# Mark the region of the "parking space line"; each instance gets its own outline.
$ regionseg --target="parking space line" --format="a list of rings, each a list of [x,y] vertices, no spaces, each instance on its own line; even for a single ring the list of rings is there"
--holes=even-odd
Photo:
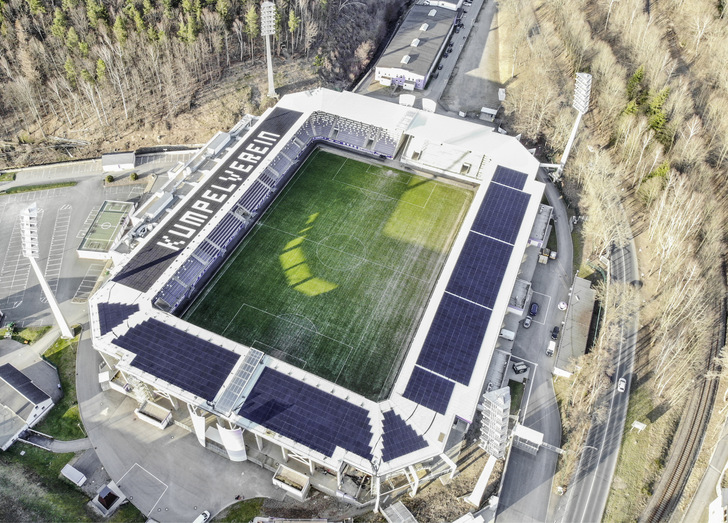
[[[541,325],[545,325],[545,319],[550,308],[551,298],[550,296],[533,290],[533,294],[542,296],[546,298],[547,302],[546,308],[541,310],[543,310],[543,315],[544,321],[539,321],[534,318],[532,321]]]
[[[102,206],[98,205],[92,208],[87,217],[84,223],[77,234],[77,239],[81,239],[85,236],[92,224],[94,219],[101,207]]]
[[[75,303],[82,303],[88,300],[95,286],[96,282],[101,274],[105,265],[103,264],[91,264],[79,286],[72,300]]]
[[[44,275],[47,282],[54,296],[57,294],[57,290],[60,277],[61,269],[67,236],[69,228],[72,206],[67,203],[58,209]],[[47,302],[45,295],[41,295],[41,302]]]

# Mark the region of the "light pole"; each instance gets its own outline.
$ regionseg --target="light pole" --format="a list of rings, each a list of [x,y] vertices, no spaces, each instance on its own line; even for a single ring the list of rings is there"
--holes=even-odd
[[[37,219],[38,211],[36,203],[34,203],[29,207],[21,212],[21,235],[22,253],[29,261],[34,271],[49,304],[56,321],[61,331],[62,337],[69,339],[74,337],[65,319],[62,314],[59,306],[36,261],[39,256],[38,235],[38,223]]]
[[[572,105],[577,111],[577,118],[563,154],[561,160],[557,173],[557,177],[560,177],[562,173],[575,139],[576,135],[582,116],[588,111],[590,100],[590,95],[592,79],[592,75],[587,73],[576,73],[576,84],[573,103]]]
[[[261,34],[265,37],[267,60],[268,86],[268,97],[273,97],[277,98],[278,96],[274,88],[274,81],[272,63],[271,40],[271,36],[275,34],[275,25],[276,7],[274,2],[265,0],[261,5]]]

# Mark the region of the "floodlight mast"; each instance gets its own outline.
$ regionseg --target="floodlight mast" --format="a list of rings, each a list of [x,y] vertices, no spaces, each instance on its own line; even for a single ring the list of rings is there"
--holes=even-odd
[[[562,173],[575,139],[582,116],[589,110],[591,85],[592,81],[592,75],[587,73],[576,73],[576,84],[574,98],[572,106],[577,110],[577,118],[561,159],[557,174],[560,177]]]
[[[29,207],[21,212],[21,239],[22,253],[29,261],[34,271],[49,304],[56,321],[61,331],[62,337],[68,339],[73,338],[73,334],[62,314],[59,306],[36,261],[39,256],[38,235],[38,220],[37,222],[38,210],[35,202]]]
[[[275,33],[275,27],[276,7],[274,2],[270,1],[264,1],[261,5],[261,34],[265,37],[267,60],[268,86],[268,97],[272,97],[277,98],[278,96],[274,88],[274,82],[272,62],[271,38]]]

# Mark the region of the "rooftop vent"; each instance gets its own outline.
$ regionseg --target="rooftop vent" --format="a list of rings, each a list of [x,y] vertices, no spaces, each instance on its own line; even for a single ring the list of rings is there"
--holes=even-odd
[[[420,39],[416,38],[411,43],[411,47],[417,47],[419,45],[420,41]]]
[[[429,17],[434,17],[436,15],[437,11],[436,9],[431,9],[428,14]]]
[[[421,31],[427,31],[429,27],[430,26],[426,23],[423,23],[420,28]]]
[[[410,55],[406,55],[402,57],[401,62],[403,64],[408,64],[410,60]]]

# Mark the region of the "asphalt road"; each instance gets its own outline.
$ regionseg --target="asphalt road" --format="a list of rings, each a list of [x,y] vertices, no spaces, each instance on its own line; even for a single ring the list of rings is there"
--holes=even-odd
[[[534,293],[533,301],[538,302],[541,308],[529,329],[519,328],[513,348],[513,357],[531,364],[531,382],[527,383],[519,419],[522,424],[543,434],[545,442],[556,447],[561,445],[561,422],[552,382],[554,358],[546,356],[545,350],[550,340],[550,332],[553,326],[562,325],[566,314],[558,310],[557,305],[560,301],[566,301],[572,281],[573,249],[566,207],[558,190],[545,177],[541,170],[538,178],[546,183],[545,194],[554,211],[558,250],[558,259],[545,265],[537,264],[532,278],[525,273],[518,276],[531,280]],[[496,517],[498,522],[516,522],[547,521],[552,494],[552,484],[558,457],[557,453],[543,448],[534,456],[512,446],[504,474]],[[527,251],[527,256],[537,255],[536,248],[530,247]]]
[[[612,385],[605,395],[601,397],[595,410],[606,412],[606,419],[594,419],[581,453],[581,457],[575,474],[566,494],[565,510],[556,520],[570,523],[591,522],[600,521],[604,512],[618,457],[626,418],[632,376],[634,355],[638,325],[638,316],[636,315],[621,325],[621,339],[614,355],[616,372]],[[637,283],[637,264],[634,241],[625,247],[613,250],[610,257],[610,274],[613,282]],[[627,382],[626,392],[617,392],[617,380],[623,377]]]

